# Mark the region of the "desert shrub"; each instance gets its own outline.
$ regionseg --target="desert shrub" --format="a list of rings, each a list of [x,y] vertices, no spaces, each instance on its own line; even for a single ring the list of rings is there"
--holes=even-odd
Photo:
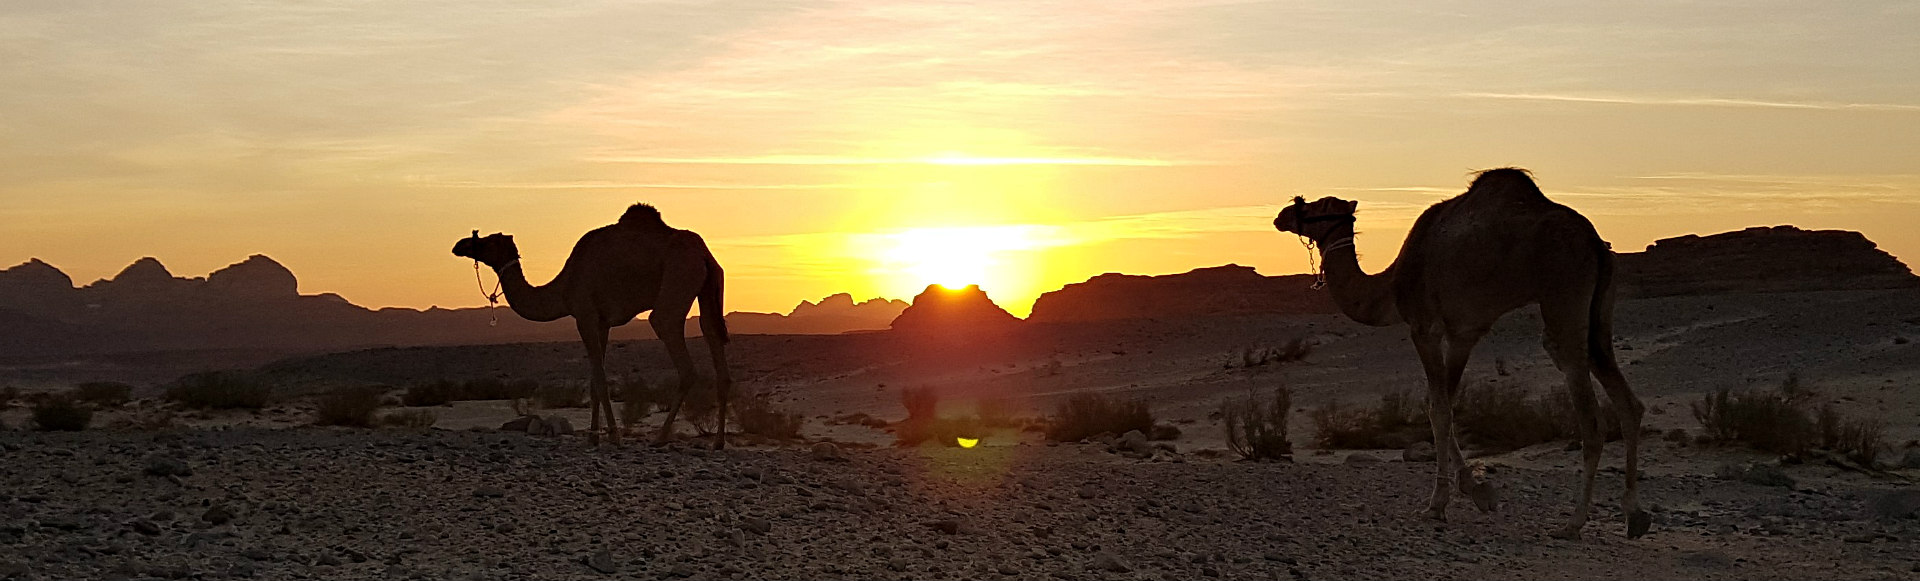
[[[504,400],[530,396],[539,384],[531,380],[519,380],[515,382],[507,382],[497,378],[476,378],[462,383],[453,401],[481,401]]]
[[[1252,347],[1243,348],[1238,354],[1229,354],[1225,367],[1230,368],[1235,367],[1236,361],[1241,368],[1250,368],[1273,364],[1278,365],[1304,360],[1313,350],[1313,344],[1304,338],[1296,337],[1278,346],[1256,348]]]
[[[401,396],[402,405],[410,407],[424,407],[445,405],[455,400],[460,389],[460,385],[452,381],[443,379],[409,386]]]
[[[708,435],[717,431],[718,394],[711,381],[701,377],[687,392],[686,397],[682,401],[678,419],[683,419],[694,427],[698,435]],[[667,401],[666,406],[670,408],[679,397],[676,393],[666,397]]]
[[[908,413],[906,422],[912,422],[917,420],[930,421],[937,417],[937,408],[939,400],[939,393],[930,387],[906,388],[901,391],[901,400]]]
[[[1251,393],[1243,400],[1223,402],[1220,412],[1224,420],[1229,448],[1243,459],[1252,460],[1275,460],[1289,457],[1292,451],[1288,436],[1289,417],[1291,410],[1291,393],[1284,385],[1275,389],[1274,398],[1270,405],[1263,403]]]
[[[271,400],[271,387],[256,377],[247,374],[232,372],[208,372],[185,376],[167,389],[164,395],[165,399],[178,402],[188,407],[202,409],[261,409]]]
[[[323,426],[372,427],[375,422],[375,412],[380,407],[383,393],[379,388],[365,387],[338,388],[316,399],[317,409],[314,424]]]
[[[802,428],[806,420],[802,414],[784,412],[774,406],[765,395],[756,394],[751,396],[735,399],[729,403],[729,412],[735,420],[740,432],[779,439],[798,439]]]
[[[619,410],[621,425],[626,428],[631,429],[638,425],[643,419],[651,413],[652,404],[636,398],[629,398],[621,402]]]
[[[1077,441],[1103,433],[1122,434],[1136,429],[1146,434],[1153,429],[1153,418],[1146,402],[1137,399],[1121,400],[1095,394],[1077,394],[1062,403],[1050,419],[1045,437],[1054,441]]]
[[[549,409],[564,408],[582,408],[588,406],[588,389],[586,385],[575,383],[541,385],[534,390],[533,398],[540,407]]]
[[[1887,444],[1884,434],[1884,423],[1877,420],[1859,420],[1842,417],[1830,404],[1821,407],[1815,422],[1821,448],[1840,454],[1864,467],[1872,467],[1883,449]]]
[[[71,395],[62,394],[41,399],[31,406],[31,419],[36,430],[43,431],[82,431],[88,427],[94,411]]]
[[[1384,394],[1378,404],[1371,408],[1347,409],[1338,402],[1329,402],[1309,412],[1309,419],[1313,421],[1316,445],[1327,449],[1379,449],[1402,448],[1414,442],[1431,440],[1431,431],[1424,399],[1417,399],[1410,390]]]
[[[405,410],[393,410],[381,416],[379,422],[381,426],[420,429],[431,428],[437,421],[437,415],[432,410],[424,409],[407,409]]]
[[[124,383],[114,382],[86,382],[76,386],[73,391],[74,397],[80,402],[98,407],[117,407],[126,403],[131,399],[132,386]]]
[[[1738,392],[1722,389],[1704,396],[1702,400],[1691,405],[1693,414],[1711,439],[1721,442],[1739,442],[1761,451],[1786,455],[1803,455],[1813,443],[1816,436],[1815,423],[1782,391],[1758,391]]]

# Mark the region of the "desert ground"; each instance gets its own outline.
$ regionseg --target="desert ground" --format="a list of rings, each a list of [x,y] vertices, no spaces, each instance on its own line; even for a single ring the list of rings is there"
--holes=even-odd
[[[1656,521],[1649,536],[1627,540],[1618,510],[1621,444],[1608,444],[1594,520],[1577,543],[1547,538],[1573,508],[1579,454],[1556,442],[1507,452],[1468,451],[1502,491],[1502,509],[1487,515],[1458,497],[1444,523],[1415,516],[1431,486],[1433,464],[1402,461],[1401,450],[1315,450],[1306,411],[1333,400],[1362,406],[1386,393],[1423,386],[1405,330],[1364,328],[1338,316],[1251,316],[1031,326],[999,335],[738,336],[730,353],[739,387],[807,417],[806,438],[837,442],[824,458],[808,443],[740,445],[718,453],[685,441],[654,448],[638,437],[596,451],[581,436],[539,437],[496,429],[516,415],[505,402],[464,402],[433,408],[440,421],[428,430],[311,427],[311,403],[297,397],[343,386],[489,377],[579,382],[587,369],[580,345],[565,343],[375,349],[280,361],[259,369],[293,399],[259,412],[183,412],[172,430],[101,429],[75,433],[24,432],[24,410],[2,412],[0,578],[421,578],[425,579],[802,578],[1111,579],[1566,578],[1913,578],[1920,575],[1920,490],[1915,469],[1851,470],[1815,462],[1782,466],[1790,486],[1719,479],[1722,465],[1776,462],[1756,452],[1648,437],[1641,493]],[[1883,421],[1897,462],[1920,424],[1920,292],[1894,289],[1624,300],[1617,309],[1616,345],[1630,381],[1649,407],[1649,430],[1699,430],[1688,406],[1710,390],[1772,388],[1792,373],[1821,404]],[[941,392],[943,414],[967,414],[978,400],[1006,400],[1019,416],[1043,417],[1066,395],[1091,392],[1146,399],[1158,419],[1182,429],[1173,451],[1144,459],[1111,453],[1102,442],[1048,443],[1032,432],[1002,431],[975,448],[892,448],[889,432],[827,421],[854,412],[897,421],[908,387]],[[1294,392],[1294,462],[1242,462],[1225,453],[1216,412],[1223,400],[1281,384]],[[1539,345],[1537,316],[1525,310],[1510,314],[1477,351],[1466,382],[1496,382],[1550,391],[1561,381]],[[609,360],[614,373],[663,382],[672,375],[657,341],[618,343]],[[1240,354],[1297,339],[1315,346],[1303,362],[1246,367]],[[586,427],[585,409],[537,410]],[[98,427],[133,411],[104,411]]]

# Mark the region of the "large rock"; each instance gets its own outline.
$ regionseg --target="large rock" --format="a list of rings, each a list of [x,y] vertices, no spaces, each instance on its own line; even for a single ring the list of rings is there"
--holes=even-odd
[[[1282,314],[1338,313],[1329,292],[1312,290],[1313,277],[1309,275],[1263,276],[1251,267],[1229,264],[1170,275],[1148,276],[1108,273],[1043,294],[1037,300],[1029,320],[1037,322],[1069,322],[1145,318],[1177,318],[1271,313]]]
[[[1875,289],[1920,287],[1920,280],[1908,267],[1858,232],[1835,230],[1803,230],[1789,225],[1754,228],[1706,236],[1690,235],[1659,240],[1640,253],[1621,253],[1617,261],[1616,287],[1621,297],[1644,297],[1735,293]]]
[[[56,267],[34,258],[24,263],[0,271],[0,308],[8,308],[29,314],[43,314],[62,313],[71,310],[79,305],[79,297],[70,277]]]
[[[215,271],[208,276],[207,282],[208,288],[233,296],[261,299],[293,298],[298,296],[296,277],[289,269],[268,257],[256,254],[243,261]]]
[[[930,285],[890,324],[893,330],[913,333],[988,332],[1009,329],[1022,321],[997,305],[975,284],[959,289],[951,289],[938,285]]]

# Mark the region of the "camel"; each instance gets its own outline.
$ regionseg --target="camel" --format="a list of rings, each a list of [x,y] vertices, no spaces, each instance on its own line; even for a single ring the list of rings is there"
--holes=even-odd
[[[591,370],[589,395],[593,413],[588,444],[598,447],[601,417],[605,414],[610,442],[617,446],[619,430],[608,392],[604,362],[611,328],[627,324],[643,312],[651,311],[648,321],[657,337],[664,343],[678,374],[679,392],[655,441],[664,442],[688,393],[698,379],[684,336],[687,315],[696,299],[700,305],[700,325],[711,355],[719,406],[719,427],[716,447],[723,448],[731,380],[725,356],[728,333],[722,312],[724,274],[699,234],[666,226],[657,209],[647,204],[633,204],[616,223],[590,231],[577,242],[559,274],[548,284],[536,287],[527,282],[513,236],[496,233],[482,238],[476,232],[455,244],[452,254],[484,263],[496,272],[509,307],[524,319],[541,322],[573,317],[588,354]]]
[[[1465,193],[1433,205],[1416,220],[1394,263],[1378,274],[1368,275],[1360,268],[1353,243],[1356,203],[1329,197],[1309,203],[1297,196],[1272,222],[1279,231],[1301,235],[1319,248],[1325,280],[1341,312],[1353,320],[1373,327],[1407,323],[1427,380],[1430,422],[1436,451],[1437,477],[1425,517],[1444,520],[1450,494],[1449,470],[1457,472],[1458,486],[1483,512],[1497,510],[1496,492],[1491,483],[1478,481],[1461,457],[1453,426],[1453,402],[1472,349],[1501,315],[1530,304],[1538,304],[1544,324],[1544,346],[1564,377],[1579,419],[1584,465],[1583,490],[1570,523],[1553,537],[1578,540],[1591,510],[1595,478],[1604,443],[1590,374],[1598,379],[1616,408],[1625,442],[1625,490],[1622,505],[1631,538],[1646,533],[1651,519],[1640,507],[1637,488],[1637,456],[1643,406],[1626,383],[1612,350],[1613,253],[1584,216],[1545,197],[1525,169],[1501,168],[1480,172]]]

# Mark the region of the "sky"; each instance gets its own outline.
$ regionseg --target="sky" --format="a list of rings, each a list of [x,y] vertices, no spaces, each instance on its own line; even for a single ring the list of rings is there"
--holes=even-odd
[[[1659,238],[1777,224],[1858,230],[1908,263],[1920,256],[1920,2],[1232,2],[534,1],[10,1],[0,5],[0,267],[40,257],[85,284],[153,255],[179,275],[198,276],[261,252],[295,270],[303,293],[335,292],[362,306],[480,306],[470,262],[451,256],[450,245],[473,230],[514,233],[534,283],[552,277],[581,233],[614,221],[629,203],[653,202],[671,225],[702,233],[728,272],[728,310],[778,311],[837,292],[908,299],[929,283],[976,284],[1020,316],[1040,293],[1105,272],[1163,274],[1234,262],[1274,275],[1308,269],[1299,240],[1272,231],[1271,216],[1294,195],[1359,200],[1362,265],[1384,268],[1421,208],[1462,191],[1475,170],[1511,165],[1531,169],[1549,196],[1586,214],[1618,251],[1638,250]]]

